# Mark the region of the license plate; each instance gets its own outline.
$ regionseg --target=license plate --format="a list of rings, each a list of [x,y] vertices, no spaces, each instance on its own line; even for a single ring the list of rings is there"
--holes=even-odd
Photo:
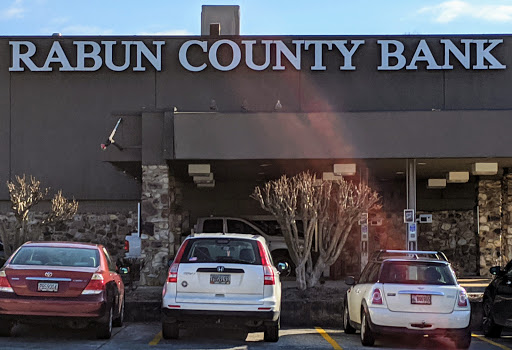
[[[411,304],[418,304],[427,305],[431,305],[431,295],[412,294],[411,297]]]
[[[39,282],[38,285],[38,291],[45,292],[58,292],[58,283],[51,283],[43,282]]]
[[[230,284],[231,275],[223,274],[211,274],[210,277],[210,284]]]

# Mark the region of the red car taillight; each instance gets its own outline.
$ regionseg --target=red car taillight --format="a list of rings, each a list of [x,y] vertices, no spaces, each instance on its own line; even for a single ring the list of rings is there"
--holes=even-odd
[[[468,306],[468,300],[467,295],[465,291],[462,290],[458,292],[460,293],[459,294],[457,299],[458,303],[459,308],[460,307],[464,307]]]
[[[128,240],[125,240],[124,244],[124,248],[125,252],[129,252],[130,247],[129,242]]]
[[[263,265],[264,279],[264,285],[274,285],[275,283],[275,277],[274,272],[270,263],[270,260],[262,244],[258,240],[258,246],[262,264]]]
[[[0,271],[0,292],[14,292],[6,276],[6,275],[5,271]]]
[[[382,294],[379,288],[375,288],[372,293],[372,304],[377,304],[381,305],[382,303]]]
[[[177,283],[177,280],[179,265],[180,262],[185,249],[188,243],[188,240],[185,240],[179,250],[178,253],[175,258],[173,263],[171,265],[169,270],[167,282],[170,283]]]
[[[83,295],[98,294],[99,294],[105,290],[105,283],[104,279],[102,275],[98,273],[94,273],[90,281],[86,287],[82,292]]]

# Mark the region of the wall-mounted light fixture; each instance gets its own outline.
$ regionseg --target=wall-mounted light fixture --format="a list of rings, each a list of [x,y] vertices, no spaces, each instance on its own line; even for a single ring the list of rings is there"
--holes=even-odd
[[[210,168],[210,164],[189,164],[188,167],[188,174],[191,176],[208,176],[211,172]]]
[[[214,180],[210,183],[198,183],[197,186],[199,188],[211,188],[215,187],[215,180]]]
[[[344,176],[352,176],[356,174],[356,164],[352,163],[348,164],[334,164],[334,173],[335,175]]]
[[[472,174],[475,175],[496,175],[498,172],[498,163],[475,163],[473,164],[472,165]]]
[[[428,189],[436,189],[445,188],[446,186],[447,181],[446,179],[432,178],[433,179],[428,179],[427,186]]]
[[[449,172],[447,175],[447,182],[450,183],[465,183],[469,181],[469,172]]]
[[[214,180],[213,173],[209,173],[209,175],[205,176],[193,176],[193,179],[196,184],[203,183],[212,183]]]
[[[344,178],[340,175],[336,175],[335,173],[331,172],[323,172],[323,174],[322,179],[328,181],[340,180]]]

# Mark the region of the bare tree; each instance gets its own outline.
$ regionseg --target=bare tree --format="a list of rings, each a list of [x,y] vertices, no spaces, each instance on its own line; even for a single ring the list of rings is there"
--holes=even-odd
[[[15,176],[15,182],[7,182],[13,212],[16,219],[16,224],[14,229],[8,229],[4,222],[0,222],[0,234],[6,255],[8,256],[24,243],[30,240],[38,240],[43,226],[71,219],[76,213],[78,208],[78,204],[75,200],[69,201],[63,197],[60,190],[51,201],[52,207],[50,213],[42,220],[29,225],[29,213],[32,208],[47,196],[49,189],[41,187],[41,182],[30,176],[28,180],[24,174],[23,177]]]
[[[315,175],[307,173],[301,173],[291,178],[284,176],[277,180],[267,182],[262,189],[256,187],[251,197],[259,201],[262,208],[275,216],[281,228],[292,259],[295,263],[298,288],[302,290],[316,285],[324,270],[335,262],[339,256],[353,226],[358,220],[363,212],[376,208],[379,198],[377,193],[364,184],[357,185],[344,179],[335,181],[317,180]],[[311,251],[315,229],[318,230],[319,255],[314,263],[311,257]],[[304,227],[304,239],[299,238],[296,220],[301,219]]]

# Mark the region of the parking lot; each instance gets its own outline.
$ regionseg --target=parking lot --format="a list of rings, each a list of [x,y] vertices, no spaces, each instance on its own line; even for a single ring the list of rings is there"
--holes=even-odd
[[[189,329],[181,331],[180,340],[166,340],[161,337],[159,321],[150,323],[126,323],[122,328],[115,328],[113,337],[109,340],[96,340],[93,330],[73,330],[48,326],[42,326],[19,325],[14,328],[13,336],[9,338],[3,338],[0,343],[0,349],[75,349],[164,349],[264,349],[362,349],[359,334],[347,335],[338,329],[306,328],[282,328],[280,334],[280,340],[276,343],[263,343],[263,333],[253,333],[247,334],[240,330],[198,329]],[[452,344],[448,339],[386,338],[384,342],[377,340],[375,348],[382,349],[454,349]],[[476,350],[499,349],[512,349],[512,332],[505,332],[501,338],[490,341],[480,336],[478,332],[474,332],[470,349]]]

